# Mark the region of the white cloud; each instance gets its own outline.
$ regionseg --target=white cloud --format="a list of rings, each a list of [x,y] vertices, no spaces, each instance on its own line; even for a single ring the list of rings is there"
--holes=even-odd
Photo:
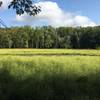
[[[44,25],[44,23],[45,23],[52,26],[56,27],[63,26],[74,26],[72,27],[80,26],[84,27],[89,26],[94,26],[97,24],[94,22],[86,16],[81,16],[83,15],[76,14],[69,12],[65,12],[58,6],[56,2],[47,1],[43,1],[45,2],[40,2],[35,4],[41,6],[42,11],[36,16],[35,17],[27,15],[28,14],[24,14],[20,16],[16,15],[16,20],[20,22],[24,22],[29,23],[36,25],[40,23],[40,24]]]

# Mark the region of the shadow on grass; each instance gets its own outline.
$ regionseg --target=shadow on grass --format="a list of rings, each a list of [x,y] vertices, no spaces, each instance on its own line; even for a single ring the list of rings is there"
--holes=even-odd
[[[62,75],[47,75],[42,79],[41,80],[37,77],[35,76],[31,76],[23,80],[19,79],[16,78],[11,75],[8,70],[3,68],[3,69],[0,70],[0,100],[100,100],[100,73],[94,74],[96,75],[85,76],[81,76],[75,77],[75,76],[72,78],[68,78]],[[93,80],[92,78],[93,76]]]

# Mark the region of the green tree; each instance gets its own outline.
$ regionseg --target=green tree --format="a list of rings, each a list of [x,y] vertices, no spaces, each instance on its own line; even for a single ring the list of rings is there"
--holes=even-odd
[[[91,27],[87,27],[87,29],[86,27],[80,37],[80,47],[83,48],[89,48],[87,49],[92,48],[92,49],[96,48],[96,44],[95,35],[96,35],[94,31],[93,33],[93,29]]]

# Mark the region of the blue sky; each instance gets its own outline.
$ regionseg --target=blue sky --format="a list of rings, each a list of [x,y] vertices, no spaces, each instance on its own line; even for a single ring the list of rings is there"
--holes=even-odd
[[[60,1],[59,5],[60,5],[62,9],[69,11],[75,12],[79,12],[83,15],[87,16],[93,20],[98,23],[100,23],[100,19],[99,21],[100,17],[100,11],[99,13],[100,9],[100,0],[63,0],[62,4]],[[60,0],[56,0],[54,1],[58,1]]]
[[[56,27],[57,26],[92,26],[99,25],[100,23],[100,0],[48,0],[50,1],[42,0],[38,0],[39,3],[36,4],[40,5],[39,4],[43,6],[42,12],[37,16],[35,17],[31,17],[25,14],[21,16],[16,16],[15,11],[11,10],[7,10],[7,8],[6,8],[9,1],[10,0],[1,0],[4,1],[4,5],[1,9],[0,7],[0,16],[7,25],[8,26],[14,26],[27,25],[38,26],[47,25],[51,25]],[[46,4],[46,8],[45,6]],[[45,10],[46,9],[48,10]]]
[[[87,16],[95,21],[95,22],[100,23],[100,0],[51,0],[53,1],[58,3],[58,4],[63,10],[73,12],[77,12],[83,15]]]

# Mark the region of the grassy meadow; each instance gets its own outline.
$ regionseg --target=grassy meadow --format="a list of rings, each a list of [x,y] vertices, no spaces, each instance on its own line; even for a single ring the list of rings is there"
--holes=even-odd
[[[0,100],[100,100],[100,50],[74,50],[68,49],[70,50],[64,49],[0,49]]]

